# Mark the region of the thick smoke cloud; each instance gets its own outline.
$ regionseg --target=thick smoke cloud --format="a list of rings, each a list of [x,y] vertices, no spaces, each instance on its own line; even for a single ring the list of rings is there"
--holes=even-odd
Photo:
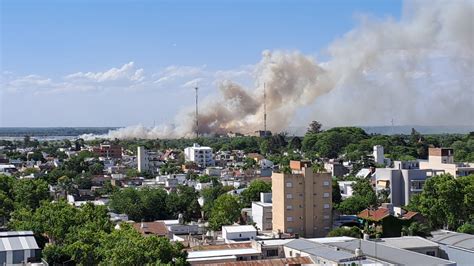
[[[249,133],[263,128],[263,92],[265,83],[268,119],[268,128],[273,131],[285,130],[291,123],[299,109],[306,107],[312,108],[310,119],[317,119],[330,126],[341,125],[387,125],[393,118],[397,124],[447,125],[474,124],[474,1],[423,1],[406,3],[400,22],[392,19],[380,20],[361,18],[360,25],[329,45],[326,50],[329,60],[325,62],[317,62],[315,58],[298,52],[264,51],[260,62],[255,65],[255,88],[245,88],[231,81],[222,81],[219,85],[219,95],[205,100],[201,105],[199,119],[199,133],[206,134],[233,132]],[[150,129],[140,126],[130,127],[110,132],[108,138],[140,138],[191,137],[195,129],[194,111],[186,110],[176,116],[176,126],[163,126]]]

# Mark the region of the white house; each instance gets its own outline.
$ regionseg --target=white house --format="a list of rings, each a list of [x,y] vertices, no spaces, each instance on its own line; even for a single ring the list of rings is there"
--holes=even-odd
[[[355,181],[340,181],[336,182],[338,183],[342,198],[343,199],[345,199],[352,196],[353,194],[353,192],[352,185],[357,182]]]
[[[203,167],[213,166],[214,162],[212,148],[208,147],[202,147],[198,144],[194,143],[193,147],[189,147],[184,149],[185,159],[185,161],[195,162],[198,166]]]
[[[260,193],[260,201],[256,202],[252,202],[252,219],[256,224],[257,228],[261,230],[272,230],[272,193]]]
[[[251,225],[234,225],[230,226],[223,226],[222,229],[222,236],[227,244],[228,243],[229,243],[241,241],[249,241],[255,239],[257,235],[257,231],[255,227]]]

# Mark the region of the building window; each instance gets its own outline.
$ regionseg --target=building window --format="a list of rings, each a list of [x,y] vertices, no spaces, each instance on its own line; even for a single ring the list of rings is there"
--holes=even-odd
[[[270,249],[272,250],[267,250],[266,255],[268,257],[274,257],[278,256],[278,249]]]
[[[289,227],[288,226],[287,231],[288,233],[292,233],[293,232],[293,228]],[[290,252],[291,252],[291,251],[290,250]],[[290,255],[291,257],[291,254]]]
[[[323,184],[323,186],[329,186],[329,181],[324,181]]]
[[[289,252],[289,256],[292,257],[293,255],[291,249]]]
[[[435,251],[427,251],[426,254],[430,256],[435,256]]]
[[[328,198],[329,197],[329,193],[327,192],[326,191],[323,195],[324,198]]]
[[[330,228],[328,227],[324,227],[324,230],[330,230]]]
[[[288,199],[292,199],[293,198],[292,194],[287,194],[286,197]]]
[[[292,222],[293,221],[293,217],[292,216],[288,216],[287,219],[288,222]]]
[[[323,219],[324,218],[326,220],[330,218],[330,216],[328,215],[324,215]]]
[[[292,187],[292,183],[291,182],[287,182],[286,185],[286,187],[291,188]]]
[[[287,205],[286,209],[288,210],[292,210],[292,208],[293,210],[292,205]]]
[[[330,205],[328,204],[324,204],[324,209],[329,209],[330,207]]]

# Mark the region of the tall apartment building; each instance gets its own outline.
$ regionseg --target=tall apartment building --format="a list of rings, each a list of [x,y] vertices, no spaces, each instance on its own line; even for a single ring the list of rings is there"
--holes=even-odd
[[[444,173],[444,170],[420,169],[418,161],[394,161],[394,166],[391,168],[377,168],[375,173],[376,183],[376,189],[377,193],[384,191],[388,191],[390,202],[395,206],[403,206],[409,204],[411,198],[415,195],[422,192],[426,180],[432,176]]]
[[[202,147],[195,143],[192,147],[188,147],[184,149],[185,159],[185,161],[188,161],[196,163],[199,166],[204,168],[209,166],[213,166],[214,162],[212,148],[208,147]]]
[[[291,173],[272,173],[272,186],[273,230],[278,231],[283,233],[298,234],[305,237],[322,237],[327,235],[331,228],[332,222],[332,182],[330,173],[314,173],[310,162],[300,161],[290,161]]]
[[[146,150],[144,146],[140,146],[138,147],[137,148],[137,168],[140,173],[147,172],[151,173],[155,173],[158,172],[158,167],[162,165],[163,164],[161,160],[160,160],[162,153]]]
[[[462,176],[466,176],[474,173],[474,165],[467,163],[454,163],[454,150],[450,148],[429,148],[428,161],[422,160],[419,161],[419,169],[430,169],[443,170],[448,173],[455,177]]]

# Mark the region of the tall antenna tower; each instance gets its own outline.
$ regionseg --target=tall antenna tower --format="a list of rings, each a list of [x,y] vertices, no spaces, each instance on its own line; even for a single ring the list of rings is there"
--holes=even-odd
[[[267,126],[266,121],[267,117],[266,108],[266,85],[264,82],[264,89],[263,93],[265,94],[263,96],[264,100],[263,98],[264,112],[264,133],[266,136],[267,132]]]
[[[391,134],[394,135],[394,120],[392,116],[391,123]]]
[[[199,129],[198,125],[199,127],[198,118],[198,88],[196,85],[195,90],[195,115],[196,131],[196,138],[198,138],[199,134]]]

